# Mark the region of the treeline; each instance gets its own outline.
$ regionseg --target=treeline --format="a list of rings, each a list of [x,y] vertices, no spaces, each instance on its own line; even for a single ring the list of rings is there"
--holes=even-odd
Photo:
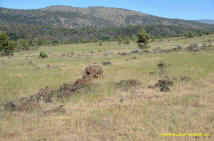
[[[139,32],[142,27],[154,38],[176,37],[180,36],[184,36],[187,32],[191,32],[193,35],[197,35],[210,34],[214,33],[214,28],[206,29],[202,29],[186,27],[182,26],[164,25],[156,25],[158,24],[148,25],[129,26],[123,27],[113,27],[95,28],[91,27],[79,28],[72,29],[59,27],[41,26],[27,25],[7,24],[0,24],[0,31],[4,32],[13,40],[19,45],[23,47],[28,45],[33,46],[47,44],[70,43],[82,43],[86,42],[107,41],[113,41],[117,40],[119,35],[123,39],[127,38],[127,37],[131,38],[135,38],[135,35]]]

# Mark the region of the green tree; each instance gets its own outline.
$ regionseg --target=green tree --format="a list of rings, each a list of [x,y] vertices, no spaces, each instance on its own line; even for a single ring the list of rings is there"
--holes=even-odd
[[[119,45],[121,45],[122,41],[122,39],[119,35],[117,38],[117,40]]]
[[[1,54],[0,55],[5,56],[13,55],[13,54],[15,50],[14,44],[13,43],[6,34],[2,33],[0,33],[0,50]]]
[[[194,35],[190,30],[188,33],[187,31],[184,35],[185,37],[192,38],[194,37]]]
[[[148,43],[150,39],[150,35],[142,28],[138,34],[137,35],[137,42],[138,46],[140,49],[144,49],[148,48]]]

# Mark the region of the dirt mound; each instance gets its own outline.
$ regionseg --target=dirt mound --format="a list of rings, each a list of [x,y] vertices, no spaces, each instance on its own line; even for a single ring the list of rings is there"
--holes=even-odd
[[[136,88],[141,86],[141,81],[132,79],[127,79],[129,80],[121,80],[120,82],[116,83],[116,87],[122,89],[123,91],[127,91],[133,88]]]
[[[83,75],[83,78],[91,78],[89,79],[98,78],[103,78],[103,69],[98,65],[91,65],[87,67],[86,66],[86,70],[85,68]]]

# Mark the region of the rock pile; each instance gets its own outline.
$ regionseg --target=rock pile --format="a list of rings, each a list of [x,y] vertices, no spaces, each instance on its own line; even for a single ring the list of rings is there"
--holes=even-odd
[[[9,102],[4,105],[3,106],[5,111],[30,111],[40,106],[40,102],[44,101],[42,102],[48,103],[52,102],[53,97],[62,98],[69,96],[73,93],[77,93],[81,91],[84,88],[91,85],[93,80],[95,79],[99,79],[103,78],[103,72],[102,68],[98,65],[93,65],[86,67],[83,74],[83,78],[76,80],[73,84],[72,82],[66,83],[65,83],[61,86],[59,90],[52,90],[51,88],[47,87],[43,88],[45,89],[40,89],[36,94],[32,95],[29,97],[22,98],[17,101],[13,101]]]

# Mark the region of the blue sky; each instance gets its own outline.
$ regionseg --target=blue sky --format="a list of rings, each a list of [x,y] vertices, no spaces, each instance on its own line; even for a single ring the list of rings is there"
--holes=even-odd
[[[0,0],[0,6],[3,7],[19,9],[31,9],[42,8],[47,6],[56,5],[65,5],[77,7],[99,6],[122,8],[134,10],[143,12],[145,13],[163,17],[174,18],[187,19],[191,20],[200,19],[214,19],[214,0]]]

